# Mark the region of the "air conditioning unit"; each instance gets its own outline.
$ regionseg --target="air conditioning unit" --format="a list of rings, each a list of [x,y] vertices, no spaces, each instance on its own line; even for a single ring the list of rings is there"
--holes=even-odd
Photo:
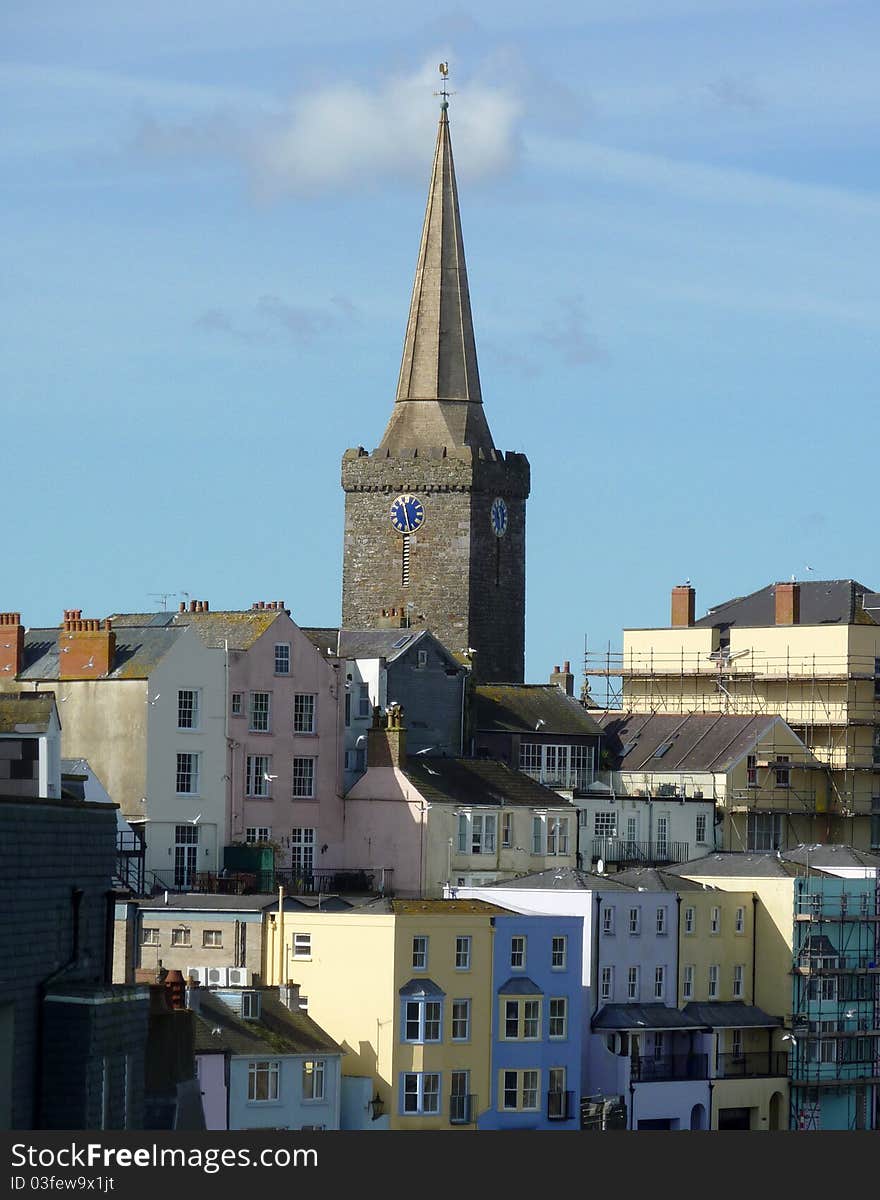
[[[205,985],[205,975],[207,968],[196,966],[191,966],[186,968],[186,979],[194,978],[200,985]]]
[[[204,981],[207,986],[227,986],[228,967],[209,967],[204,968],[205,974],[205,979]]]
[[[241,967],[229,967],[227,974],[227,982],[228,986],[237,987],[249,987],[251,982],[251,973],[248,969]]]

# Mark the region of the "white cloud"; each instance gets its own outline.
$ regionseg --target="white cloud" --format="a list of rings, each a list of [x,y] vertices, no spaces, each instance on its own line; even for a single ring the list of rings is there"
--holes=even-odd
[[[424,175],[427,136],[438,114],[438,101],[432,94],[439,82],[438,56],[414,75],[389,78],[372,89],[345,81],[294,96],[287,107],[268,118],[246,118],[227,110],[174,125],[153,116],[141,122],[132,147],[137,153],[155,159],[228,158],[245,166],[258,192],[269,197],[285,193],[315,194],[381,185],[391,176]],[[456,168],[464,178],[492,177],[508,170],[516,160],[519,144],[517,124],[521,104],[512,92],[495,86],[466,85],[459,87],[450,107],[450,120],[455,130]]]

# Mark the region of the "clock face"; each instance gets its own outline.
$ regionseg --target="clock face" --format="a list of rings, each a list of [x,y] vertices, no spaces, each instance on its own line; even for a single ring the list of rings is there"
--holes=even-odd
[[[396,497],[391,505],[390,514],[391,523],[394,529],[401,533],[408,533],[413,532],[420,528],[425,518],[425,511],[422,502],[416,497],[410,494],[404,494]]]
[[[497,537],[501,537],[506,533],[508,521],[508,512],[506,504],[504,500],[499,497],[493,501],[490,512],[490,519],[493,531]]]

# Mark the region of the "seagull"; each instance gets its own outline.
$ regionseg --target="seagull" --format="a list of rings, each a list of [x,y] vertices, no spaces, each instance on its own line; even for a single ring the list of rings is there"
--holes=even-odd
[[[425,755],[435,748],[434,746],[430,746],[425,748],[419,750],[419,751],[415,752],[417,756],[420,755]]]
[[[94,666],[94,656],[91,656],[88,661],[84,664],[85,668],[90,668]]]
[[[196,825],[200,820],[202,815],[200,812],[195,818],[189,821],[189,823]]]
[[[222,1031],[221,1027],[217,1026],[212,1028],[212,1036],[222,1036]]]
[[[270,782],[278,778],[278,774],[270,774],[264,772],[263,775],[264,780]]]
[[[539,718],[535,726],[535,730],[538,730],[547,723],[544,719]]]
[[[847,1009],[844,1013],[845,1018],[849,1019],[853,1019],[856,1015],[856,1011],[853,1009]]]
[[[162,694],[158,693],[150,700],[149,701],[150,705],[152,705],[156,703]]]

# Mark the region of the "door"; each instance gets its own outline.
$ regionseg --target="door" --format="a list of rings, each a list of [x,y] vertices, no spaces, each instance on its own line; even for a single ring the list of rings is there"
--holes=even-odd
[[[174,859],[174,886],[179,889],[192,886],[197,865],[199,825],[190,824],[176,826],[175,852]]]

